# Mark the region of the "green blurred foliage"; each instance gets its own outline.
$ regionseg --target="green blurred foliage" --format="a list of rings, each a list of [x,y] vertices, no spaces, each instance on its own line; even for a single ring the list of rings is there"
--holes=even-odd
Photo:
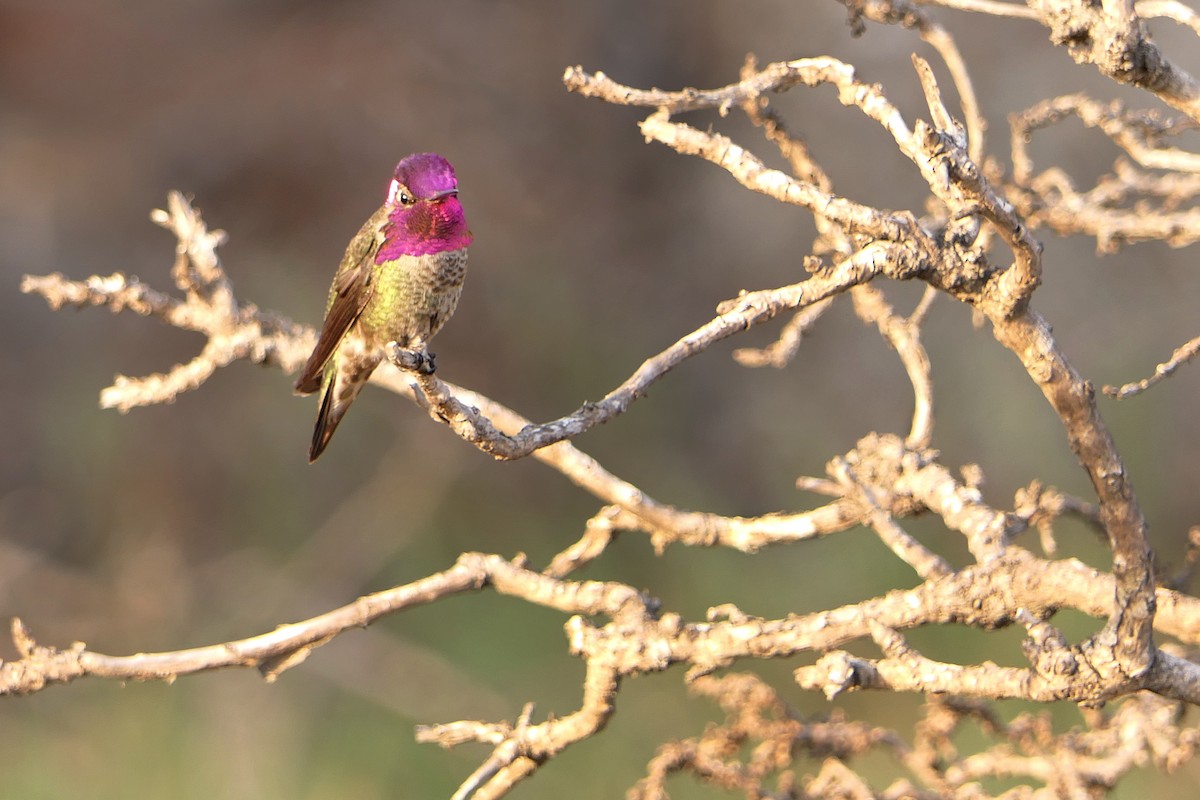
[[[717,302],[738,292],[798,281],[814,230],[803,214],[742,190],[716,168],[642,143],[635,112],[566,94],[558,76],[576,62],[636,86],[725,85],[749,51],[766,61],[826,54],[852,61],[911,117],[922,110],[908,52],[930,53],[907,31],[874,28],[853,40],[837,2],[495,3],[120,2],[0,0],[0,366],[7,377],[0,408],[8,424],[0,461],[0,617],[20,615],[42,641],[119,653],[193,646],[254,634],[447,567],[462,550],[528,554],[538,565],[578,536],[598,502],[538,463],[495,464],[391,395],[367,392],[317,466],[304,463],[315,403],[294,398],[282,374],[237,364],[173,405],[119,415],[97,408],[97,393],[117,373],[144,375],[192,357],[198,338],[140,318],[49,310],[17,292],[20,274],[60,271],[74,277],[122,270],[167,289],[174,242],[146,220],[173,187],[191,194],[211,225],[230,231],[224,262],[240,298],[314,324],[342,246],[381,199],[392,164],[407,152],[435,148],[456,163],[476,240],[463,305],[437,342],[442,374],[543,420],[603,395],[647,357],[709,318]],[[216,673],[161,686],[90,681],[0,703],[0,798],[446,797],[486,754],[477,746],[449,752],[413,742],[413,725],[462,718],[511,719],[532,699],[539,717],[577,707],[582,666],[566,654],[560,615],[486,593],[422,608],[337,639],[270,686],[251,673]],[[872,430],[905,431],[912,397],[893,353],[841,303],[821,322],[788,370],[742,371],[723,345],[683,366],[622,418],[580,438],[578,445],[656,497],[681,506],[745,515],[812,505],[792,484]],[[1046,281],[1035,301],[1085,375],[1102,384],[1141,377],[1195,331],[1193,254],[1147,244],[1101,260],[1089,241],[1046,238]],[[1010,507],[1013,490],[1036,478],[1080,494],[1088,490],[1051,413],[1018,366],[962,308],[938,301],[926,330],[939,402],[936,442],[948,464],[980,463],[989,502]],[[869,532],[860,530],[759,556],[672,548],[660,559],[642,537],[625,536],[586,574],[643,587],[692,619],[724,601],[764,617],[827,608],[916,582]],[[1139,491],[1164,565],[1180,558],[1185,527],[1197,521],[1198,374],[1194,367],[1140,400],[1104,406]],[[717,709],[686,695],[679,670],[626,682],[610,729],[549,764],[517,797],[615,797],[635,781],[660,741],[697,734]],[[990,123],[990,153],[1004,157],[1005,115],[1049,95],[1082,89],[1130,98],[1050,46],[1036,25],[939,14],[959,37]],[[845,195],[873,205],[920,209],[921,180],[874,125],[824,91],[796,90],[776,100]],[[1019,663],[1018,632],[914,631],[912,640],[934,657]],[[1035,141],[1034,156],[1084,175],[1100,172],[1116,154],[1099,136],[1069,127]],[[905,731],[919,699],[875,695],[840,698],[835,705]],[[1198,788],[1194,764],[1175,776],[1137,775],[1122,796]],[[827,714],[831,704],[787,687],[792,664],[758,665],[805,714]],[[1062,550],[1106,569],[1106,550],[1081,528],[1062,527]],[[959,564],[967,558],[960,541],[928,519],[910,529]],[[777,164],[743,121],[712,120]],[[916,302],[916,287],[887,287],[902,310]],[[1095,620],[1063,620],[1071,635],[1086,636]],[[770,342],[778,324],[734,344]],[[680,782],[681,796],[721,796]]]

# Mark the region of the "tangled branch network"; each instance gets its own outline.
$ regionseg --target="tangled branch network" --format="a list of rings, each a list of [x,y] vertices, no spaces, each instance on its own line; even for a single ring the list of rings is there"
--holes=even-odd
[[[932,65],[913,55],[929,118],[907,120],[878,85],[861,81],[851,64],[820,56],[759,66],[750,58],[738,81],[714,90],[644,91],[574,66],[563,75],[566,88],[582,96],[649,110],[639,127],[646,140],[719,166],[738,184],[812,216],[818,232],[801,281],[724,300],[712,319],[645,361],[607,395],[555,420],[535,424],[486,396],[397,364],[376,374],[373,382],[414,401],[464,440],[500,460],[534,457],[596,497],[602,505],[576,541],[539,570],[521,559],[466,552],[447,570],[251,638],[180,651],[119,656],[39,644],[19,620],[12,627],[20,658],[0,665],[0,691],[14,696],[82,678],[163,679],[225,667],[256,667],[270,680],[346,630],[456,594],[487,589],[564,613],[568,649],[587,666],[578,710],[536,721],[532,703],[512,722],[461,721],[420,728],[417,738],[449,747],[471,740],[492,745],[491,755],[461,785],[455,797],[501,797],[558,753],[600,731],[615,711],[622,679],[680,666],[693,690],[723,708],[727,718],[696,738],[663,744],[630,797],[666,798],[666,778],[680,771],[752,797],[985,797],[978,780],[1002,775],[1059,796],[1097,796],[1147,757],[1167,769],[1192,758],[1200,733],[1180,720],[1183,706],[1200,702],[1200,666],[1188,653],[1200,640],[1200,600],[1155,581],[1144,517],[1089,382],[1077,371],[1032,303],[1043,269],[1039,232],[1092,235],[1102,252],[1147,239],[1185,246],[1200,240],[1200,155],[1169,144],[1200,120],[1200,90],[1146,35],[1142,16],[1161,16],[1200,31],[1195,14],[1171,0],[1007,3],[999,0],[846,1],[856,32],[871,24],[903,25],[937,51],[961,102],[958,116],[946,106]],[[786,366],[830,305],[845,301],[893,347],[912,385],[914,415],[906,433],[866,433],[852,450],[829,460],[826,476],[801,478],[797,485],[827,498],[808,510],[735,517],[671,506],[615,475],[570,442],[574,436],[619,417],[676,367],[724,340],[787,316],[773,345],[734,351],[742,366]],[[1011,509],[991,507],[982,500],[978,467],[954,475],[934,450],[933,382],[920,332],[930,305],[939,295],[971,307],[1022,365],[1056,416],[1096,495],[1085,502],[1037,482],[1017,493]],[[753,617],[726,603],[691,621],[627,584],[572,579],[572,572],[603,555],[618,532],[644,532],[660,552],[673,544],[753,551],[835,534],[865,525],[915,574],[915,584],[845,606],[775,619]],[[22,291],[42,295],[52,308],[98,306],[150,316],[208,338],[197,357],[162,374],[118,379],[100,395],[103,407],[122,409],[171,401],[239,358],[296,371],[314,344],[314,331],[237,300],[215,252],[223,239],[180,194],[151,217],[179,241],[172,276],[179,294],[159,291],[122,274],[73,281],[58,274],[25,278]],[[1138,110],[1078,94],[1048,99],[1012,117],[1011,172],[987,154],[982,117],[964,58],[930,10],[934,5],[973,15],[1012,17],[1043,25],[1071,57],[1113,80],[1147,91],[1180,116]],[[929,188],[924,212],[889,211],[843,195],[771,103],[771,95],[804,89],[832,89],[848,114],[883,130]],[[762,679],[728,670],[742,660],[787,658],[815,656],[793,673],[797,686],[833,698],[850,691],[918,692],[930,697],[913,737],[838,716],[805,721]],[[1080,189],[1061,169],[1036,169],[1025,145],[1029,138],[1069,117],[1106,136],[1126,154],[1090,189]],[[928,658],[906,641],[906,630],[953,623],[988,630],[1019,624],[1026,632],[1020,666],[947,663]],[[1110,574],[1053,555],[1056,521],[1078,516],[1106,537],[1113,555]],[[781,171],[721,133],[678,120],[680,115],[704,111],[744,114],[789,165]],[[1046,716],[1026,713],[1006,723],[989,703],[1002,698],[1074,702],[1085,708],[1086,730],[1057,735]],[[963,538],[973,560],[959,568],[905,531],[903,520],[930,513]],[[870,751],[888,753],[905,775],[880,788],[850,767],[851,757]],[[1199,339],[1184,344],[1147,379],[1104,391],[1130,398],[1176,370],[1200,349]],[[1052,622],[1065,607],[1106,621],[1092,637],[1072,643]],[[881,287],[897,280],[924,283],[924,299],[905,315],[892,306]],[[981,729],[991,745],[970,756],[957,753],[955,734],[966,724]],[[796,774],[792,762],[805,753],[823,757],[815,774]],[[879,657],[852,656],[847,644],[872,642]],[[1036,530],[1043,557],[1018,541]]]

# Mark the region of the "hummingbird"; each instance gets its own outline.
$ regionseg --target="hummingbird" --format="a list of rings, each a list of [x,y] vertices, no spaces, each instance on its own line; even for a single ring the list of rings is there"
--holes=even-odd
[[[473,239],[459,200],[456,174],[448,160],[433,152],[408,155],[397,164],[383,205],[367,220],[350,242],[335,274],[317,344],[295,383],[296,393],[306,395],[321,390],[321,401],[309,451],[309,464],[315,461],[326,447],[343,416],[383,359],[389,343],[414,353],[419,370],[427,374],[434,372],[434,355],[427,350],[429,342],[456,310],[466,273],[467,249]]]

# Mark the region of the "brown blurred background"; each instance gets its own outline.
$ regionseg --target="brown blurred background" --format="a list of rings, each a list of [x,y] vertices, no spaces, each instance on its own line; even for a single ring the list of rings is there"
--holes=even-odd
[[[193,646],[251,635],[447,567],[462,550],[529,554],[537,565],[578,536],[598,502],[537,462],[493,463],[390,394],[367,392],[317,466],[304,463],[316,400],[293,398],[287,375],[238,363],[173,405],[119,414],[98,409],[97,394],[117,372],[140,376],[191,358],[202,341],[146,319],[97,311],[57,313],[17,291],[21,274],[59,271],[76,278],[122,270],[166,290],[175,241],[146,218],[172,188],[185,191],[231,239],[221,254],[239,298],[315,325],[330,277],[346,241],[382,199],[393,164],[408,151],[439,150],[456,164],[475,241],[463,304],[437,342],[441,375],[545,420],[605,394],[646,358],[711,317],[715,304],[739,291],[796,282],[813,234],[809,218],[742,189],[715,167],[642,142],[636,112],[567,94],[559,77],[573,63],[636,86],[720,85],[734,80],[747,51],[763,62],[827,54],[852,62],[912,118],[923,111],[909,52],[936,57],[909,32],[875,27],[854,40],[835,2],[494,3],[308,2],[0,0],[0,411],[7,422],[0,457],[0,619],[20,615],[42,641],[118,654]],[[486,754],[479,746],[449,752],[413,743],[413,724],[466,718],[511,719],[532,699],[538,718],[576,708],[582,667],[565,652],[561,616],[486,593],[402,615],[329,644],[271,686],[248,671],[191,677],[171,686],[87,681],[0,703],[0,798],[374,798],[447,796]],[[788,370],[743,371],[728,358],[733,346],[771,341],[778,323],[688,362],[624,417],[579,439],[578,445],[657,498],[683,506],[746,515],[816,504],[791,486],[871,430],[906,431],[911,395],[894,354],[841,303],[823,320]],[[1045,235],[1047,276],[1036,301],[1079,368],[1098,384],[1138,379],[1196,331],[1194,251],[1145,244],[1101,260],[1090,241]],[[940,299],[926,332],[939,400],[936,442],[949,466],[979,462],[990,502],[1011,508],[1012,491],[1036,478],[1082,494],[1088,490],[1051,413],[1018,366],[962,308]],[[587,575],[631,582],[693,618],[722,601],[763,617],[825,608],[916,582],[867,531],[857,531],[758,557],[676,548],[656,559],[643,537],[626,536]],[[1164,566],[1178,562],[1187,526],[1198,522],[1198,367],[1137,400],[1103,404],[1142,498]],[[517,794],[528,798],[621,797],[663,739],[697,733],[714,709],[685,695],[680,670],[628,683],[608,731],[563,755]],[[959,37],[990,124],[989,152],[1007,162],[1007,115],[1053,94],[1082,90],[1153,105],[1074,64],[1034,24],[937,13]],[[874,205],[921,210],[920,178],[876,126],[823,90],[796,90],[776,101],[847,196]],[[1107,168],[1117,151],[1100,136],[1071,122],[1035,141],[1034,156],[1087,180]],[[1019,634],[934,630],[912,637],[932,657],[1020,664]],[[871,695],[839,700],[849,714],[904,728],[919,699]],[[1169,781],[1149,772],[1128,778],[1119,794],[1200,787],[1200,769],[1192,765]],[[829,713],[829,703],[787,688],[790,664],[754,665],[806,713]],[[1063,526],[1062,550],[1107,569],[1107,554],[1084,529]],[[1194,40],[1163,27],[1162,42],[1187,70],[1200,69]],[[961,564],[963,546],[931,522],[910,528]],[[739,118],[691,118],[714,124],[779,164]],[[1059,622],[1078,637],[1096,622],[1066,614]],[[887,287],[906,311],[920,288]],[[1062,725],[1079,722],[1073,708],[1057,708]]]

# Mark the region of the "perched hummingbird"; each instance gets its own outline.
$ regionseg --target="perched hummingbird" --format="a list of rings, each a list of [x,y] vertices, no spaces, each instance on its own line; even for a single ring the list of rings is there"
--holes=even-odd
[[[327,445],[342,417],[382,360],[389,341],[417,353],[422,371],[433,372],[433,354],[426,352],[430,340],[455,311],[466,274],[467,248],[472,239],[459,198],[455,170],[445,158],[433,153],[420,153],[407,156],[397,164],[384,204],[366,222],[350,242],[335,275],[317,344],[294,386],[297,394],[323,393],[309,452],[309,463],[315,462]]]

